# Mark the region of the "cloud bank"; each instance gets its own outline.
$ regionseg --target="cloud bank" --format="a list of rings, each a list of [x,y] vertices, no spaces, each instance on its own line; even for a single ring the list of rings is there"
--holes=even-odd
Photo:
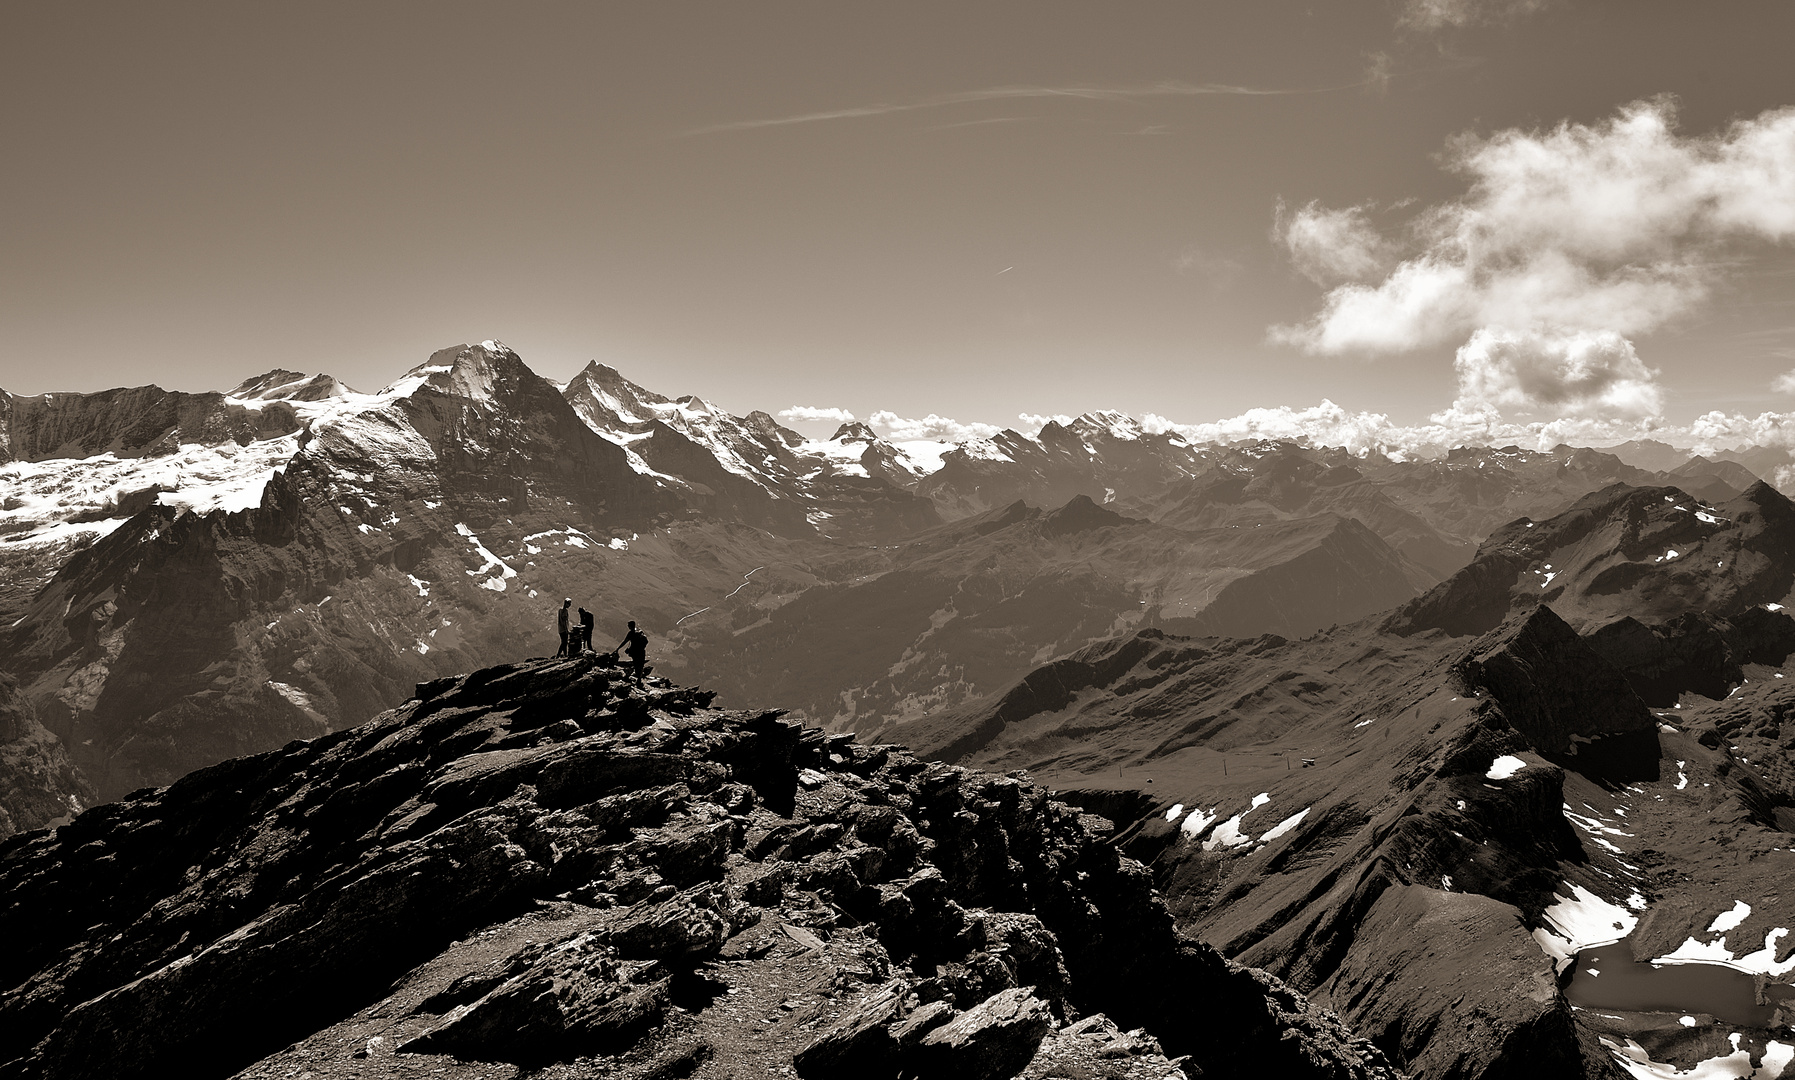
[[[822,422],[831,421],[839,423],[853,422],[856,418],[852,412],[840,408],[828,407],[793,406],[777,412],[777,417],[788,422]]]
[[[889,410],[879,410],[868,417],[868,423],[883,437],[892,442],[931,441],[954,443],[970,440],[989,438],[999,433],[1001,429],[994,425],[976,422],[965,423],[931,413],[926,417],[919,419],[904,418]]]
[[[1548,132],[1503,131],[1485,139],[1463,137],[1448,148],[1448,166],[1471,180],[1466,197],[1422,211],[1401,237],[1386,237],[1372,228],[1362,207],[1332,210],[1310,203],[1281,224],[1278,235],[1298,270],[1331,287],[1319,313],[1305,324],[1273,328],[1272,338],[1320,354],[1399,351],[1435,345],[1489,326],[1521,331],[1613,331],[1627,336],[1650,331],[1701,304],[1724,271],[1727,244],[1743,239],[1785,241],[1795,232],[1795,106],[1769,111],[1714,136],[1678,136],[1673,102],[1660,99],[1629,104],[1616,117],[1597,125],[1562,124]]]
[[[1297,271],[1327,289],[1319,313],[1303,324],[1272,327],[1269,338],[1322,356],[1412,351],[1462,339],[1455,365],[1461,383],[1456,412],[1536,410],[1573,418],[1638,419],[1661,411],[1662,394],[1628,338],[1652,331],[1699,308],[1722,280],[1741,244],[1784,242],[1795,236],[1795,106],[1770,110],[1709,136],[1678,135],[1674,101],[1660,98],[1630,104],[1599,125],[1563,123],[1549,131],[1506,130],[1484,138],[1464,136],[1447,147],[1446,166],[1470,180],[1465,197],[1422,210],[1393,235],[1375,227],[1368,204],[1333,210],[1312,202],[1293,212],[1280,205],[1273,233]],[[1429,0],[1431,11],[1459,10],[1458,0]]]

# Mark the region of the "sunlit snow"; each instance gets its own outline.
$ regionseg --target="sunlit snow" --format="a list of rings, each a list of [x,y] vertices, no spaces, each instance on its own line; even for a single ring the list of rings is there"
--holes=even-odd
[[[1502,755],[1494,760],[1485,775],[1488,779],[1499,780],[1505,780],[1510,778],[1518,772],[1526,767],[1527,763],[1515,755]]]
[[[1582,886],[1566,883],[1571,895],[1567,897],[1560,893],[1543,913],[1547,926],[1534,929],[1532,934],[1542,950],[1559,961],[1561,969],[1581,950],[1614,943],[1631,934],[1639,919],[1625,908],[1602,899]]]
[[[1729,931],[1737,927],[1750,915],[1752,910],[1751,905],[1743,901],[1735,901],[1734,905],[1730,910],[1723,912],[1716,916],[1707,929],[1708,933]]]
[[[1305,819],[1311,808],[1306,808],[1286,819],[1260,837],[1260,843],[1268,843],[1286,834],[1296,828]]]
[[[1752,1068],[1749,1049],[1741,1047],[1741,1034],[1733,1033],[1728,1040],[1733,1049],[1729,1054],[1704,1060],[1687,1070],[1652,1060],[1643,1046],[1629,1036],[1624,1045],[1604,1036],[1600,1037],[1601,1044],[1610,1051],[1618,1065],[1638,1080],[1766,1080],[1780,1077],[1795,1055],[1795,1046],[1772,1040],[1768,1043],[1759,1068]]]

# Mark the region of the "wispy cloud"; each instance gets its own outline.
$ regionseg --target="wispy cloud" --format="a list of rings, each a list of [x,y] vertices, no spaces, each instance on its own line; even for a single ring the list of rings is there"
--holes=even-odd
[[[1456,29],[1474,25],[1508,22],[1537,12],[1548,6],[1548,0],[1407,0],[1398,18],[1398,25],[1406,29],[1425,31]]]
[[[1312,88],[1260,88],[1226,84],[1167,81],[1133,86],[1007,86],[949,93],[908,101],[871,104],[767,118],[734,121],[692,128],[678,134],[684,137],[865,118],[989,102],[1050,99],[1129,103],[1153,99],[1222,96],[1286,96],[1330,93],[1366,85],[1365,80],[1346,85]]]

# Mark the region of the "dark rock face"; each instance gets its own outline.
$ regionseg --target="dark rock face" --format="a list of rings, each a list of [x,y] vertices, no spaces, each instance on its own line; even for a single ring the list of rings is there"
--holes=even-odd
[[[227,440],[243,443],[297,431],[301,425],[292,407],[275,402],[256,410],[229,401],[218,392],[194,394],[169,391],[153,386],[109,390],[91,394],[60,393],[18,398],[0,391],[0,462],[86,456],[109,452],[122,456],[148,456],[175,451],[184,442],[216,443]]]
[[[1609,736],[1650,735],[1657,726],[1651,714],[1620,672],[1607,663],[1548,607],[1543,605],[1479,640],[1457,664],[1455,669],[1468,687],[1488,691],[1510,723],[1538,750],[1549,755],[1573,752],[1578,743]]]
[[[95,794],[74,767],[63,745],[38,720],[30,701],[19,693],[15,680],[0,672],[0,841],[15,833],[58,825],[93,803]]]
[[[1644,701],[1653,707],[1671,707],[1685,691],[1718,700],[1724,698],[1744,679],[1743,664],[1780,665],[1795,649],[1795,618],[1761,608],[1750,608],[1729,619],[1702,612],[1690,612],[1651,627],[1627,616],[1592,631],[1585,639],[1591,648],[1621,672]]]
[[[174,785],[89,811],[53,833],[24,834],[0,845],[0,935],[17,944],[0,961],[0,1075],[26,1077],[225,1075],[301,1039],[290,1053],[349,1055],[341,1037],[307,1038],[383,1001],[408,1001],[401,1052],[520,1062],[590,1058],[600,1071],[655,1076],[717,1057],[765,1065],[800,1057],[803,1075],[837,1075],[855,1063],[916,1061],[929,1075],[1000,1076],[1027,1065],[1052,1028],[1097,1010],[1148,1031],[1134,1056],[1184,1052],[1210,1076],[1260,1068],[1291,1077],[1393,1076],[1376,1050],[1274,979],[1231,965],[1208,947],[1178,940],[1144,870],[1107,843],[1108,823],[1055,802],[1031,782],[925,763],[895,748],[863,746],[763,714],[708,710],[709,695],[659,684],[633,689],[595,658],[515,664],[421,686],[420,696],[364,726],[195,772]],[[833,976],[815,984],[840,1012],[824,1032],[743,1027],[733,1010],[768,986],[827,960]],[[562,928],[477,964],[455,959],[532,911],[550,912]],[[1062,1055],[1083,1045],[1050,1040]]]

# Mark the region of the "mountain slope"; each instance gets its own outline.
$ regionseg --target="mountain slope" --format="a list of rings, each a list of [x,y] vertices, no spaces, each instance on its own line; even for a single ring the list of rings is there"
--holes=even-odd
[[[925,763],[892,748],[863,746],[760,713],[707,710],[708,695],[664,686],[634,688],[591,659],[523,663],[430,683],[402,707],[362,727],[196,772],[176,785],[86,813],[59,829],[0,843],[0,931],[17,944],[0,962],[0,1076],[223,1076],[425,1069],[448,1077],[487,1075],[492,1061],[625,1077],[794,1071],[804,1077],[1060,1075],[1077,1060],[1110,1062],[1104,1076],[1177,1076],[1173,1053],[1204,1076],[1268,1069],[1284,1077],[1396,1077],[1377,1051],[1273,978],[1227,963],[1206,946],[1180,942],[1141,868],[1107,843],[1108,823],[1052,801],[1034,783]]]
[[[1233,958],[1268,969],[1328,1002],[1403,1067],[1423,1076],[1611,1076],[1620,1057],[1687,1070],[1744,1048],[1755,1062],[1775,1060],[1789,1044],[1776,997],[1751,1017],[1700,996],[1668,997],[1688,1019],[1590,995],[1591,977],[1571,973],[1622,963],[1600,949],[1618,938],[1637,960],[1675,955],[1785,977],[1795,860],[1782,827],[1795,825],[1780,717],[1786,682],[1774,667],[1789,656],[1795,620],[1761,606],[1787,596],[1785,549],[1795,530],[1782,496],[1758,487],[1724,507],[1700,508],[1679,491],[1611,488],[1555,518],[1500,529],[1471,565],[1379,626],[1373,619],[1299,641],[1189,638],[1146,629],[1045,665],[992,698],[897,730],[919,752],[985,768],[1024,769],[1124,823],[1123,849],[1149,862],[1180,923]],[[1611,614],[1628,607],[1659,650],[1655,681],[1616,666]],[[1733,646],[1731,683],[1691,618]],[[1542,598],[1531,570],[1549,555],[1563,590]],[[1728,558],[1657,560],[1664,540]],[[1719,915],[1737,898],[1747,913],[1730,937]],[[1670,707],[1649,709],[1636,685]]]
[[[814,719],[878,730],[990,693],[1042,661],[1125,629],[1143,625],[1300,634],[1390,607],[1415,595],[1429,580],[1353,519],[1321,517],[1260,527],[1188,532],[1118,515],[1080,496],[1047,514],[1021,503],[947,526],[861,558],[853,580],[815,587],[769,611],[754,606],[755,592],[745,592],[734,610],[708,613],[686,624],[694,670],[729,700],[786,700]]]

